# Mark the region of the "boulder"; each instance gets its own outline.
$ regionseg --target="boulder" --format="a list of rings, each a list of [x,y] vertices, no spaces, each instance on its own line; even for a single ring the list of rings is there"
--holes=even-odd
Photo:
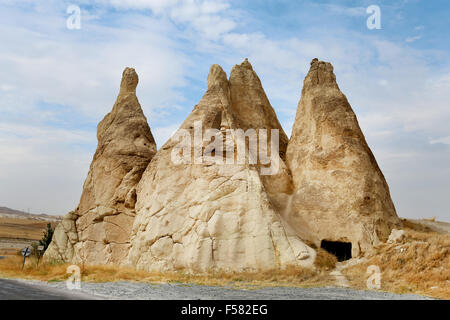
[[[387,241],[387,243],[392,244],[403,241],[403,240],[407,238],[407,233],[403,230],[393,229],[391,232]]]

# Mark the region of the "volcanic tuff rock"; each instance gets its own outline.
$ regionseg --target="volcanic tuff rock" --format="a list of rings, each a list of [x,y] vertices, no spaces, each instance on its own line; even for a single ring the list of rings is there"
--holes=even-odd
[[[241,164],[193,163],[196,155],[190,142],[195,133],[195,123],[201,120],[203,133],[212,127],[225,134],[229,129],[248,128],[281,129],[282,141],[287,139],[265,95],[259,80],[249,62],[234,67],[228,81],[225,72],[217,65],[212,65],[208,79],[208,90],[178,131],[158,152],[148,167],[137,188],[138,198],[136,209],[138,213],[133,227],[131,247],[128,257],[128,264],[147,270],[168,270],[185,269],[193,271],[224,270],[253,270],[281,268],[291,265],[311,265],[315,257],[315,252],[303,243],[277,212],[270,200],[260,175],[260,165]],[[172,153],[178,153],[180,130],[191,133],[186,143],[191,163],[176,164],[171,161]],[[209,140],[203,139],[203,149],[207,148]],[[237,138],[232,132],[234,146]]]
[[[136,267],[140,269],[160,271],[182,269],[190,271],[226,270],[234,271],[282,268],[292,265],[312,266],[316,253],[302,239],[320,246],[322,240],[352,242],[352,257],[366,252],[379,242],[387,240],[392,228],[402,226],[396,214],[386,182],[367,144],[348,101],[339,89],[331,64],[314,59],[304,84],[291,138],[287,138],[257,76],[248,60],[232,69],[229,80],[220,66],[212,65],[208,78],[208,89],[199,103],[170,140],[157,153],[154,140],[135,94],[138,78],[133,69],[125,69],[118,98],[112,110],[98,125],[98,147],[89,171],[78,208],[65,216],[55,232],[53,240],[45,255],[49,259],[96,264],[114,263]],[[262,149],[271,155],[269,164],[260,158],[252,164],[255,155],[246,151],[244,163],[237,161],[244,131],[257,133],[259,142],[279,135],[279,147],[258,145],[258,157]]]
[[[345,96],[340,90],[331,64],[314,59],[311,63],[311,68],[305,79],[292,133],[287,150],[287,162],[292,174],[295,189],[286,218],[302,238],[313,241],[319,246],[321,240],[352,242],[352,257],[368,250],[381,241],[386,241],[393,227],[400,225],[389,191],[388,186],[366,141],[354,113]]]
[[[79,205],[76,210],[66,215],[55,231],[53,240],[44,256],[49,259],[96,264],[119,263],[128,253],[131,229],[135,215],[134,209],[137,195],[135,186],[139,181],[148,164],[156,152],[156,144],[136,96],[136,89],[138,82],[138,77],[134,69],[126,68],[123,73],[119,94],[112,110],[99,124],[97,130],[98,146],[85,182]]]

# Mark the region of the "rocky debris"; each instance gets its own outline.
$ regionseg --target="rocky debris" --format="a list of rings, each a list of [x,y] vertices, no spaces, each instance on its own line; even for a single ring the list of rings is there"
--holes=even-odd
[[[196,121],[201,121],[203,133],[209,128],[223,132],[228,129],[251,128],[281,128],[275,114],[266,97],[259,80],[248,61],[234,67],[228,81],[225,72],[217,65],[212,65],[208,79],[208,90],[178,131],[158,152],[144,174],[137,188],[138,200],[136,205],[137,215],[133,228],[128,264],[142,269],[159,271],[183,269],[199,272],[214,270],[238,271],[283,268],[289,265],[311,266],[316,253],[302,241],[285,222],[273,206],[267,193],[261,176],[259,164],[252,165],[247,161],[243,164],[194,164],[196,157],[194,148],[189,145],[187,149],[191,163],[175,164],[171,160],[172,154],[178,152],[177,146],[182,132],[188,132],[192,138],[195,134]],[[237,138],[234,133],[230,133],[235,147]],[[203,148],[207,147],[208,141],[203,140]],[[245,98],[245,104],[240,103]]]
[[[136,87],[138,83],[138,77],[134,69],[126,68],[123,73],[119,94],[111,112],[99,123],[97,131],[98,145],[85,182],[79,205],[75,211],[66,215],[56,229],[53,240],[44,256],[49,259],[96,264],[118,263],[122,261],[129,251],[130,234],[136,212],[134,208],[137,196],[135,187],[139,181],[148,164],[156,152],[156,144],[136,96]]]
[[[315,59],[311,63],[311,67],[305,79],[292,133],[287,150],[287,163],[292,175],[295,190],[286,218],[296,231],[303,239],[312,241],[319,247],[322,240],[352,242],[352,256],[355,257],[388,238],[392,228],[401,226],[391,199],[388,186],[359,126],[357,119],[346,97],[340,90],[331,64]]]
[[[391,233],[388,238],[387,243],[391,244],[403,241],[406,237],[407,239],[407,233],[403,230],[392,229]]]

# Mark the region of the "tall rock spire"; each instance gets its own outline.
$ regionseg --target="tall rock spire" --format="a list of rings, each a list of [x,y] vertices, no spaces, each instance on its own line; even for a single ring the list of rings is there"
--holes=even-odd
[[[62,222],[57,228],[52,242],[46,253],[46,258],[77,262],[85,262],[93,264],[118,263],[128,254],[131,229],[135,214],[134,208],[136,200],[136,192],[135,188],[148,164],[156,152],[156,145],[153,137],[136,95],[136,87],[138,83],[138,76],[133,68],[126,68],[123,72],[119,94],[111,112],[99,123],[97,130],[98,146],[85,181],[79,205],[76,210],[65,216]]]
[[[271,130],[278,130],[279,134],[278,143],[279,154],[278,165],[278,172],[274,174],[261,176],[262,181],[273,206],[279,211],[284,211],[287,203],[288,196],[292,191],[292,185],[288,170],[285,161],[288,138],[282,127],[272,106],[269,101],[259,78],[248,59],[245,59],[242,63],[233,67],[229,79],[231,105],[232,114],[238,119],[236,126],[244,130],[251,129],[261,129],[263,128],[268,130],[268,139],[270,139]]]
[[[280,124],[275,112],[266,95],[260,80],[249,61],[247,59],[239,65],[235,65],[231,71],[229,79],[233,113],[240,114],[239,127],[245,130],[249,128],[256,128],[279,129],[280,144],[279,149],[281,158],[284,160],[288,141],[288,138]]]
[[[304,81],[304,85],[287,151],[287,163],[292,175],[295,191],[288,219],[297,232],[305,238],[313,241],[320,245],[321,240],[352,242],[352,256],[356,256],[362,251],[366,251],[376,244],[387,239],[393,226],[399,225],[394,205],[391,199],[388,186],[366,141],[353,111],[345,96],[338,87],[332,64],[314,59],[311,63],[311,67]]]

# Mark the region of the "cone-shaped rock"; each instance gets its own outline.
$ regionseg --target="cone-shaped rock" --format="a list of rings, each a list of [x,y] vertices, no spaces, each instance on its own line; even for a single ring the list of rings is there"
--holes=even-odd
[[[150,161],[156,152],[156,145],[146,119],[136,96],[136,87],[138,83],[138,77],[134,69],[126,68],[123,73],[119,94],[112,110],[99,124],[97,132],[98,144],[89,172],[84,185],[79,205],[75,211],[70,213],[64,217],[62,223],[58,225],[51,244],[46,252],[46,258],[67,261],[95,264],[120,263],[126,256],[129,249],[130,235],[135,215],[136,186]]]
[[[265,93],[260,80],[258,76],[247,59],[239,65],[234,66],[231,72],[229,81],[232,104],[232,109],[233,113],[239,115],[239,121],[238,126],[243,129],[255,128],[280,129],[279,139],[280,139],[279,148],[281,156],[284,159],[288,142],[288,138],[280,124],[275,112],[270,103]]]
[[[231,111],[236,121],[235,126],[244,130],[253,129],[267,129],[267,140],[270,141],[272,128],[278,130],[278,154],[277,159],[271,159],[277,162],[278,171],[273,173],[261,176],[265,189],[277,210],[284,210],[286,195],[292,192],[292,185],[288,170],[285,161],[288,138],[283,129],[266,95],[260,80],[249,61],[246,59],[239,65],[235,65],[230,73],[229,86],[231,105]],[[261,159],[257,162],[261,165]]]
[[[302,238],[314,241],[320,247],[321,240],[351,242],[353,256],[368,250],[380,241],[386,240],[390,233],[392,227],[400,223],[391,199],[388,186],[383,176],[358,124],[356,117],[344,94],[339,89],[331,64],[313,59],[309,73],[305,79],[292,133],[287,150],[287,163],[292,175],[295,191],[288,213],[288,220]]]
[[[246,61],[240,66],[234,67],[229,82],[224,71],[217,65],[212,65],[208,79],[208,89],[202,99],[172,138],[159,150],[145,172],[137,188],[136,218],[134,224],[127,264],[148,270],[171,270],[182,269],[194,271],[223,270],[255,270],[281,268],[290,265],[311,265],[316,253],[305,245],[274,209],[261,178],[262,165],[249,163],[247,154],[245,163],[236,163],[236,153],[230,158],[228,152],[237,150],[238,134],[233,129],[281,129],[256,75]],[[240,99],[247,99],[245,104],[241,103]],[[275,158],[279,159],[279,154],[275,152]]]

